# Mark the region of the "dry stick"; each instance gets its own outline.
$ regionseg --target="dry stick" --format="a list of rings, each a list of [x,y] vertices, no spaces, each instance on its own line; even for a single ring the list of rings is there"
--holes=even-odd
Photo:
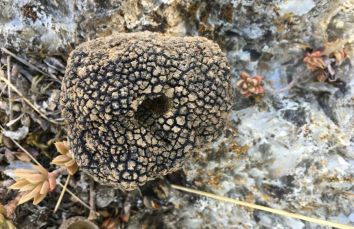
[[[10,120],[13,120],[13,114],[12,105],[12,101],[11,88],[12,87],[8,86],[8,92],[9,108],[9,116]],[[11,56],[8,56],[7,59],[7,78],[10,83],[11,81],[11,71],[10,67],[11,68],[10,64],[11,60]],[[10,127],[10,129],[13,129],[13,127]]]
[[[56,204],[54,211],[55,214],[58,209],[63,198],[65,191],[67,190],[67,186],[69,182],[71,175],[70,177],[70,173],[67,177],[67,178],[61,193]]]
[[[31,158],[37,165],[42,166],[30,153],[15,140],[12,138],[10,138],[15,144],[16,145]],[[4,131],[5,131],[5,130],[1,124],[0,126],[1,130]]]
[[[11,138],[10,139],[24,152],[38,165],[43,167],[28,151],[24,148],[15,140]],[[89,209],[91,208],[83,201],[77,196],[69,190],[67,188],[66,190],[69,194],[75,198],[84,206]],[[2,131],[6,131],[5,130],[0,124],[0,128]],[[58,184],[62,187],[64,187],[64,185],[62,185],[59,181]]]
[[[96,215],[95,202],[95,196],[96,194],[94,188],[95,183],[94,182],[93,178],[90,177],[90,201],[89,199],[90,207],[90,211],[88,219],[91,220],[92,220],[96,219],[97,213]]]
[[[323,220],[309,217],[298,214],[287,212],[283,210],[275,209],[245,202],[234,199],[229,198],[213,194],[184,187],[177,185],[171,185],[172,188],[186,192],[195,194],[211,198],[217,200],[243,206],[246,207],[264,211],[279,215],[281,216],[290,217],[297,219],[303,220],[309,222],[327,226],[332,227],[343,229],[354,229],[354,227],[347,225],[337,223]]]
[[[276,94],[281,93],[287,91],[288,91],[298,82],[302,75],[306,73],[306,69],[303,70],[295,74],[295,76],[290,83],[283,88],[281,88],[273,92],[273,94]]]
[[[68,189],[65,190],[73,197],[77,199],[77,201],[78,201],[85,207],[90,210],[91,210],[90,206],[88,205],[83,201],[76,195]],[[58,182],[59,185],[63,188],[64,188],[64,185],[62,183]]]
[[[0,69],[0,79],[3,81],[14,91],[31,107],[42,117],[46,120],[50,122],[51,123],[56,124],[60,124],[60,123],[50,119],[44,114],[33,104],[15,87],[12,83],[5,78],[2,71]]]
[[[50,77],[57,82],[61,83],[62,82],[58,79],[52,74],[45,72],[39,68],[22,58],[20,57],[19,57],[7,49],[5,48],[1,48],[2,51],[13,57],[22,63],[35,70],[42,74]]]

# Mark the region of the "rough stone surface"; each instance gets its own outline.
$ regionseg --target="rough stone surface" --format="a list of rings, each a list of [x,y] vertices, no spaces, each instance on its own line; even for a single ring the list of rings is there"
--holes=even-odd
[[[191,152],[218,138],[222,133],[226,116],[231,107],[231,93],[229,67],[225,55],[216,44],[202,37],[171,37],[156,33],[145,32],[139,33],[120,34],[93,40],[82,44],[73,51],[69,58],[66,74],[62,86],[62,109],[68,125],[68,136],[71,148],[80,167],[96,178],[99,182],[131,190],[157,177],[180,169]]]

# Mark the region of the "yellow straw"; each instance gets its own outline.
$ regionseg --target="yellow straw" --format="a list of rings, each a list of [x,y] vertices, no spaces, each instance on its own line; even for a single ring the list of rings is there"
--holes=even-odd
[[[309,217],[298,214],[292,213],[277,209],[275,209],[254,204],[249,203],[221,196],[188,188],[177,185],[171,185],[172,188],[186,192],[195,194],[211,198],[217,200],[225,202],[231,203],[242,206],[268,212],[282,216],[289,217],[302,220],[309,222],[318,224],[326,226],[338,228],[343,229],[354,229],[354,227],[347,225],[337,223],[323,220]]]
[[[33,109],[43,118],[48,121],[54,124],[60,124],[60,123],[50,119],[43,113],[29,100],[12,84],[9,80],[4,77],[4,73],[0,70],[0,80],[4,81],[7,85],[10,88],[15,92]]]
[[[61,193],[56,204],[54,211],[54,213],[57,211],[63,198],[65,192],[67,188],[67,186],[69,182],[71,176],[69,175],[68,175],[65,183]]]

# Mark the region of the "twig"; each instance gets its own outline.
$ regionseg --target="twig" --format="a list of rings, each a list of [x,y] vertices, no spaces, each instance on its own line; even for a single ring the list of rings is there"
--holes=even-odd
[[[30,153],[15,140],[12,138],[10,138],[15,145],[16,145],[31,158],[37,165],[42,166]],[[5,131],[5,130],[2,125],[0,125],[0,129],[3,131]]]
[[[297,84],[298,78],[293,79],[287,86],[286,86],[280,89],[275,91],[273,94],[281,93],[287,91],[289,91],[295,84],[296,82]]]
[[[9,110],[9,116],[10,120],[13,120],[13,116],[12,103],[12,99],[11,88],[12,87],[8,86],[8,94]],[[7,56],[7,78],[10,83],[11,81],[11,71],[10,67],[11,68],[10,64],[11,60],[11,56]],[[10,127],[11,130],[13,130],[13,127]]]
[[[39,68],[35,66],[26,60],[16,55],[7,49],[5,48],[1,48],[2,51],[13,57],[22,63],[35,70],[43,74],[44,75],[48,76],[57,82],[61,83],[61,81],[54,75],[50,73],[45,72]]]
[[[327,226],[332,227],[343,229],[354,229],[354,227],[347,225],[337,223],[319,219],[309,217],[298,214],[287,212],[283,210],[275,209],[245,202],[234,199],[229,198],[205,192],[192,189],[184,187],[177,185],[171,185],[172,188],[186,192],[195,194],[211,198],[217,200],[243,206],[246,207],[263,211],[268,212],[282,216],[289,217],[302,220],[309,222]]]
[[[69,175],[68,174],[66,181],[59,197],[54,210],[54,212],[55,214],[58,209],[63,198],[65,191],[67,190],[67,186],[69,182],[71,176]]]
[[[66,189],[67,192],[79,202],[85,207],[90,210],[91,210],[90,206],[88,205],[83,201],[76,195],[68,189]],[[63,188],[64,188],[64,185],[62,183],[58,182],[59,185]],[[97,212],[96,214],[98,214]]]
[[[89,200],[90,206],[90,211],[88,219],[91,220],[92,220],[96,219],[97,213],[96,215],[95,199],[95,195],[96,195],[94,187],[95,185],[94,181],[90,176],[90,202]]]
[[[50,173],[56,178],[60,175],[65,171],[66,171],[66,168],[65,167],[61,167],[51,172]]]
[[[0,69],[0,79],[3,81],[14,91],[31,107],[42,117],[46,120],[50,122],[51,123],[56,124],[60,124],[60,123],[50,119],[44,114],[33,104],[15,87],[12,83],[5,78],[3,73]]]
[[[288,91],[294,87],[296,83],[298,83],[301,78],[304,77],[305,72],[306,74],[306,69],[302,70],[300,72],[294,73],[295,77],[293,78],[289,84],[284,87],[277,90],[272,93],[274,94],[282,93]]]

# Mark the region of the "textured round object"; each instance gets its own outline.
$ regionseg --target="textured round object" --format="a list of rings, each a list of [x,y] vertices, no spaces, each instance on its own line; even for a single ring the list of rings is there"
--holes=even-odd
[[[99,182],[127,190],[132,190],[157,177],[178,170],[191,152],[218,138],[222,132],[227,114],[231,106],[231,91],[229,67],[225,56],[216,43],[201,37],[173,37],[157,33],[141,32],[114,35],[89,41],[80,45],[71,53],[62,86],[61,98],[62,110],[68,126],[68,137],[71,149],[79,166],[91,175]]]

